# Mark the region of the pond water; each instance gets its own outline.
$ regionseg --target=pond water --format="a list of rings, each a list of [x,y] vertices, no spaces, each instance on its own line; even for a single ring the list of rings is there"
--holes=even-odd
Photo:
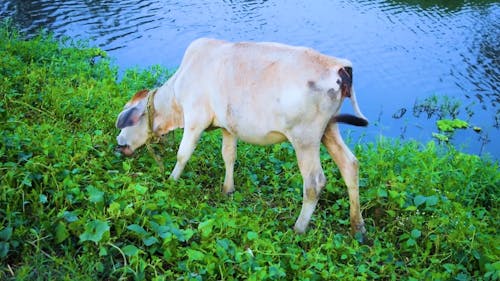
[[[319,0],[314,1],[292,0],[257,1],[253,0],[176,1],[142,0],[105,1],[93,0],[39,0],[35,1],[5,0],[0,5],[0,18],[10,17],[29,36],[44,28],[54,33],[56,37],[63,36],[87,40],[107,51],[121,71],[131,67],[145,68],[157,64],[176,69],[186,47],[193,39],[204,36],[236,41],[275,41],[295,45],[309,46],[329,55],[348,58],[353,62],[356,91],[361,109],[372,123],[367,129],[342,126],[343,130],[352,130],[351,137],[355,140],[372,140],[382,135],[407,139],[415,139],[425,142],[432,139],[432,133],[437,132],[436,121],[440,114],[446,117],[455,116],[481,128],[479,133],[471,128],[457,132],[453,138],[454,144],[468,152],[479,154],[488,153],[500,160],[500,92],[500,5],[499,1],[377,0],[341,0],[337,1]],[[458,112],[452,109],[457,102],[461,105]],[[347,103],[343,110],[349,112],[351,107]]]

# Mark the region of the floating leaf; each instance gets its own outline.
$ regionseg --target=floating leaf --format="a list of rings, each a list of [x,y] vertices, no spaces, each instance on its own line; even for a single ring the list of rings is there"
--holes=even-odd
[[[438,140],[443,142],[447,142],[449,141],[449,137],[443,134],[436,133],[432,133],[432,136]]]
[[[451,120],[447,119],[442,119],[444,120],[439,120],[436,122],[439,130],[445,132],[452,132],[456,130],[457,129],[463,129],[468,127],[469,125],[467,122],[459,119],[455,119]]]

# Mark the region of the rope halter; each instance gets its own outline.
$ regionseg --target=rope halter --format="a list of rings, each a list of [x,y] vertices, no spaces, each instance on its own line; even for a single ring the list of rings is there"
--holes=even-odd
[[[146,142],[146,146],[149,152],[153,157],[159,166],[163,175],[164,169],[163,162],[160,156],[156,154],[151,146],[151,142],[158,143],[162,137],[155,134],[154,129],[154,119],[155,115],[154,98],[156,93],[158,89],[156,88],[148,93],[147,107],[148,125],[148,137]]]

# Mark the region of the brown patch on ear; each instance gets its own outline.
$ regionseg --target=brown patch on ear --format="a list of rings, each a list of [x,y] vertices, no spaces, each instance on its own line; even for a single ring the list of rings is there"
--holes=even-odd
[[[145,89],[142,90],[137,92],[132,98],[129,103],[135,103],[145,98],[149,92],[149,90]]]
[[[345,97],[351,97],[352,81],[352,68],[350,67],[343,67],[338,70],[338,73],[341,78],[341,86],[342,96]]]

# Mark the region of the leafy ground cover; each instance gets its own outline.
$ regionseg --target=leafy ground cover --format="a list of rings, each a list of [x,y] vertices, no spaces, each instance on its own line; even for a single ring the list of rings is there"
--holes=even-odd
[[[362,244],[349,234],[348,196],[338,170],[324,150],[321,155],[328,182],[308,232],[298,236],[290,229],[300,211],[301,181],[292,147],[286,143],[265,147],[239,144],[235,175],[237,192],[229,198],[220,193],[224,174],[219,131],[205,133],[179,182],[171,182],[148,153],[142,149],[135,158],[124,158],[114,151],[116,131],[114,127],[115,117],[131,94],[140,89],[160,85],[171,73],[157,66],[144,71],[129,70],[119,79],[115,68],[102,50],[71,42],[58,42],[45,33],[26,41],[8,24],[4,23],[0,29],[0,213],[0,280],[11,280],[297,280],[500,280],[499,210],[498,201],[500,181],[498,162],[459,152],[448,146],[382,139],[374,143],[351,143],[361,164],[361,200],[370,243]],[[182,133],[178,132],[155,146],[168,171],[174,167],[176,150]]]

